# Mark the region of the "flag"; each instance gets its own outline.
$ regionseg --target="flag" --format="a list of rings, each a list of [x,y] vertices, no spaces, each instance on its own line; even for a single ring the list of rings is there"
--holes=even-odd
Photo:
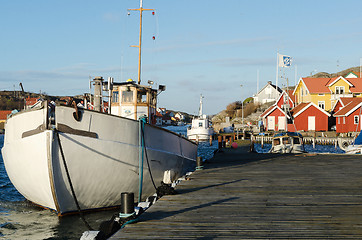
[[[291,65],[292,58],[290,56],[284,55],[279,54],[279,67],[290,67]]]

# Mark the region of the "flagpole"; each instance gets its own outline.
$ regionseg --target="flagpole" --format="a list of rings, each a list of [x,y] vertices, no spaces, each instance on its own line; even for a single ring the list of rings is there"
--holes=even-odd
[[[278,82],[278,77],[279,65],[278,67],[279,63],[279,51],[277,51],[277,58],[276,73],[276,85],[275,96],[275,100],[277,100],[277,96]]]

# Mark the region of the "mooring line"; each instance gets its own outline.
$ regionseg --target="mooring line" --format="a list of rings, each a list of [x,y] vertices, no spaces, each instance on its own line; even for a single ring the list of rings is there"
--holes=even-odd
[[[76,196],[73,185],[71,180],[70,175],[65,158],[59,135],[59,131],[57,130],[55,130],[58,140],[59,147],[61,154],[63,162],[67,176],[69,184],[71,189],[72,195],[81,219],[82,219],[86,226],[89,230],[93,230],[84,217],[84,216],[79,205],[79,203]]]

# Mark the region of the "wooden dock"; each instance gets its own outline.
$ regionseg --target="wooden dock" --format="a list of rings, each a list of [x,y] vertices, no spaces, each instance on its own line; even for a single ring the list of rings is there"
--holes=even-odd
[[[176,188],[178,194],[163,197],[139,217],[139,222],[127,225],[109,239],[362,239],[362,155],[280,155],[248,153],[248,147],[244,146],[237,149],[227,149],[218,154],[206,165],[204,169],[193,173],[190,180],[181,182]]]

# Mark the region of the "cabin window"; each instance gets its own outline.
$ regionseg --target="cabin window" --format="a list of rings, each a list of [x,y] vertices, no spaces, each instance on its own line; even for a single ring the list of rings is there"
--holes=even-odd
[[[293,138],[293,144],[300,144],[300,139],[298,138]]]
[[[338,117],[338,124],[340,124],[340,117]]]
[[[122,102],[133,102],[133,91],[122,91]]]
[[[147,101],[147,94],[146,90],[141,90],[137,91],[137,102],[140,103],[146,103]]]
[[[344,94],[344,86],[336,86],[335,89],[335,93],[338,94]]]
[[[354,124],[358,124],[359,120],[359,116],[357,115],[355,115],[354,118]]]
[[[276,147],[276,145],[280,145],[280,139],[278,138],[273,140],[273,143]]]
[[[321,109],[325,109],[325,101],[318,101],[318,105]]]
[[[284,137],[286,138],[283,138],[283,144],[290,144],[290,139],[288,137]]]
[[[325,96],[325,94],[318,94],[318,96]]]
[[[343,117],[343,124],[345,124],[345,117]]]
[[[199,122],[199,127],[203,127],[203,123],[201,122]]]
[[[112,98],[112,102],[118,102],[119,100],[119,92],[117,91],[113,91]]]

